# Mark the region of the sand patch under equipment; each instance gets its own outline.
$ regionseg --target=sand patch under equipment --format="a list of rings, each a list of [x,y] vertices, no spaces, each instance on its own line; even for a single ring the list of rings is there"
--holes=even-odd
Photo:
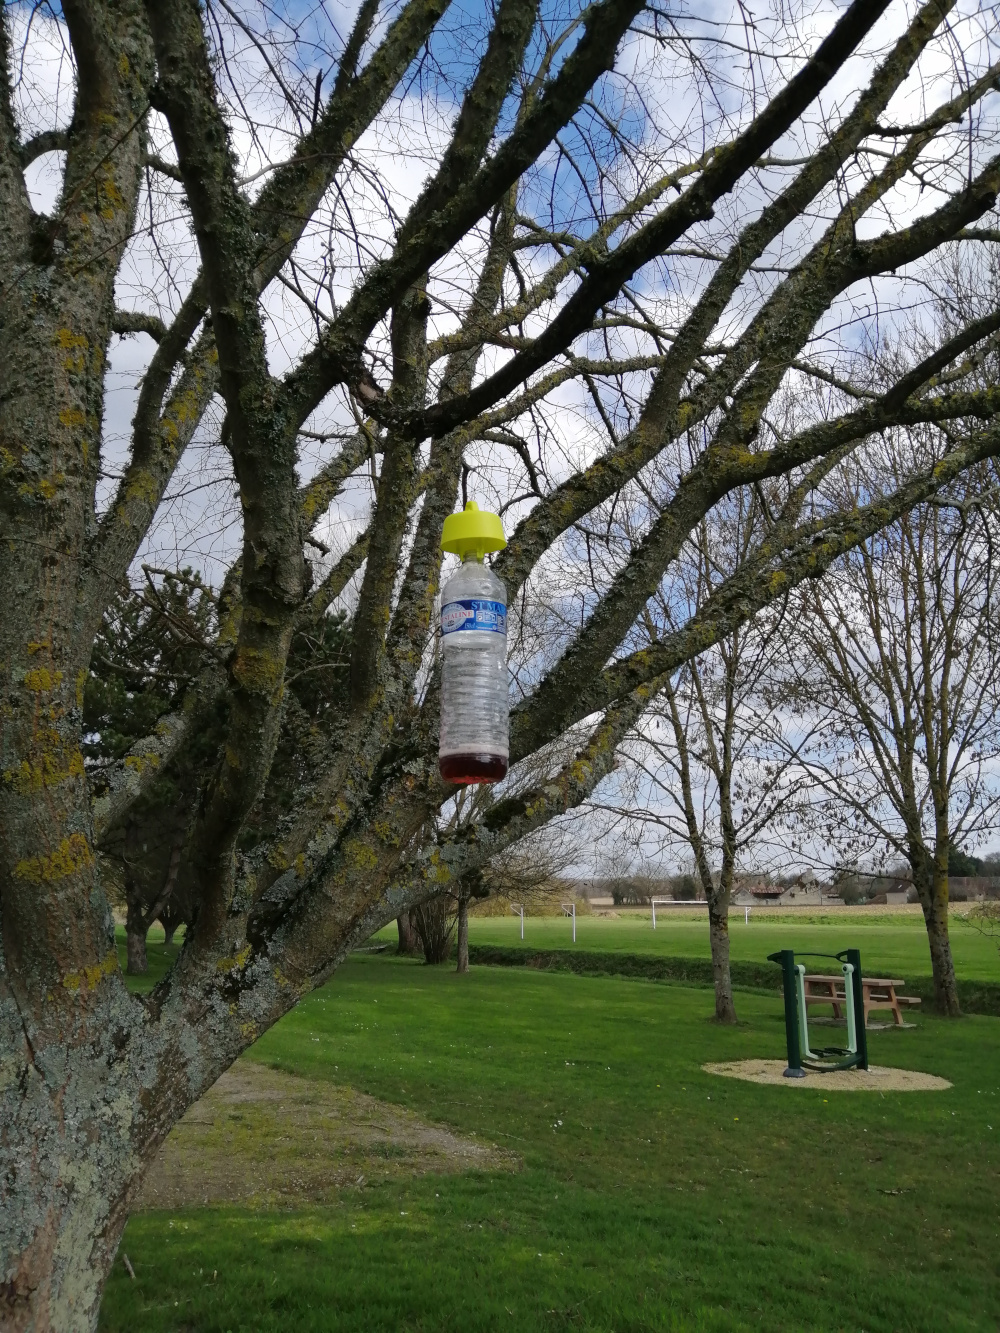
[[[241,1060],[222,1076],[172,1130],[147,1173],[139,1203],[139,1208],[173,1208],[220,1203],[283,1207],[330,1201],[343,1191],[398,1177],[472,1170],[519,1171],[520,1159],[509,1151],[432,1124],[412,1112],[332,1082],[302,1078],[249,1060]]]
[[[950,1082],[940,1077],[922,1072],[886,1067],[872,1066],[867,1071],[852,1069],[821,1073],[806,1070],[806,1077],[797,1079],[783,1077],[786,1061],[776,1060],[748,1059],[722,1063],[709,1063],[701,1066],[705,1072],[756,1083],[797,1088],[807,1088],[851,1092],[889,1092],[944,1091],[952,1086]]]

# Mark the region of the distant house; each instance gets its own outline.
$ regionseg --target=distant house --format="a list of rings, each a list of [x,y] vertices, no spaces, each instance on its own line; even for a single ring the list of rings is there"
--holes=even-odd
[[[780,905],[819,906],[823,905],[823,895],[821,886],[813,873],[807,870],[796,876],[794,880],[784,886],[783,891],[778,901]]]
[[[1000,880],[989,876],[953,876],[949,877],[949,895],[954,902],[962,901],[973,902],[1000,897]]]
[[[875,881],[875,886],[878,890],[872,903],[898,906],[908,904],[913,886],[908,876],[899,875],[892,877],[883,877]]]
[[[743,906],[772,903],[777,903],[783,891],[782,886],[771,881],[762,879],[743,879],[734,893],[732,899],[735,904]]]
[[[912,882],[907,877],[899,877],[890,883],[886,884],[884,896],[887,905],[904,905],[909,902],[910,894],[913,888]]]
[[[765,879],[745,880],[733,896],[733,903],[740,906],[761,905],[777,905],[822,906],[824,901],[821,887],[812,872],[805,872],[789,884],[784,885]]]
[[[949,896],[953,902],[977,902],[992,898],[1000,897],[1000,880],[987,876],[964,876],[950,875],[949,880]],[[900,877],[885,885],[884,900],[889,905],[900,904],[916,900],[912,883],[908,878]],[[880,894],[876,901],[882,901]]]
[[[780,905],[798,905],[823,906],[823,892],[814,878],[811,884],[798,880],[786,888],[779,899]]]

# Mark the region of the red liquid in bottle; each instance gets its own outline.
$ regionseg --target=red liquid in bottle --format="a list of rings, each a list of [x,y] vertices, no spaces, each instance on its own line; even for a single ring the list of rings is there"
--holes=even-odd
[[[486,784],[498,782],[506,775],[508,768],[508,759],[502,756],[491,754],[459,754],[439,758],[439,771],[444,780],[452,783],[468,785],[482,783]]]

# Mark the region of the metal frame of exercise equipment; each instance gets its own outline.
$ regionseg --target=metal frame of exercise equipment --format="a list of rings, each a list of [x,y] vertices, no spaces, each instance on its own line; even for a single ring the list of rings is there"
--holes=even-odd
[[[868,1057],[864,1010],[864,999],[859,949],[848,949],[836,954],[804,954],[805,957],[833,958],[840,963],[844,976],[848,1047],[825,1047],[815,1051],[810,1048],[805,990],[805,966],[797,962],[794,950],[782,950],[768,956],[768,960],[779,964],[782,969],[788,1065],[783,1074],[787,1078],[805,1078],[807,1070],[823,1073],[852,1068],[868,1070]]]

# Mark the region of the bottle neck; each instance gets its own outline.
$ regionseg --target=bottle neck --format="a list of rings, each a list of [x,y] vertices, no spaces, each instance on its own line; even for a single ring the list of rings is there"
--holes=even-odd
[[[476,551],[472,551],[464,554],[462,558],[462,564],[470,563],[483,564],[483,555]]]

